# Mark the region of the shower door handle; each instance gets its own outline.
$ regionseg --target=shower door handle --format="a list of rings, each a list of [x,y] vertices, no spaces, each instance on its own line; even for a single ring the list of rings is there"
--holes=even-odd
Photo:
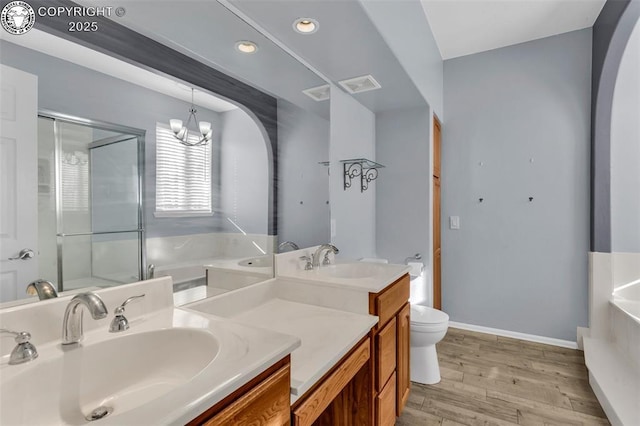
[[[30,249],[26,248],[22,250],[21,250],[17,257],[8,258],[8,260],[26,260],[30,259],[34,257],[34,251]]]

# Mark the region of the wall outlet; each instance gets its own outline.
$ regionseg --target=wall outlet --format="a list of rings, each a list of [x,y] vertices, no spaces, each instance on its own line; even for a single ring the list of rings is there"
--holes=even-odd
[[[455,230],[461,229],[460,228],[460,220],[459,216],[450,216],[449,219],[449,223],[450,229]]]

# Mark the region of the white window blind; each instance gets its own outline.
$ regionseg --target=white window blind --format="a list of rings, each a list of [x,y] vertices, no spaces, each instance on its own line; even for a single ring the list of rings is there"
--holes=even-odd
[[[201,146],[185,146],[176,139],[168,126],[157,122],[156,131],[156,216],[171,215],[185,216],[211,214],[211,143]],[[189,136],[189,142],[198,142],[198,132]]]

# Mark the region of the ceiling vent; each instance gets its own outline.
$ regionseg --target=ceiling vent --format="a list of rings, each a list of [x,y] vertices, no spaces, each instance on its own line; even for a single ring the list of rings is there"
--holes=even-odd
[[[339,80],[339,84],[346,90],[350,93],[353,94],[364,92],[381,88],[381,85],[375,80],[373,76],[369,75],[364,75],[366,76],[362,76],[340,81]]]
[[[303,90],[303,93],[311,98],[316,101],[323,101],[329,99],[330,95],[330,88],[329,84],[324,85]]]

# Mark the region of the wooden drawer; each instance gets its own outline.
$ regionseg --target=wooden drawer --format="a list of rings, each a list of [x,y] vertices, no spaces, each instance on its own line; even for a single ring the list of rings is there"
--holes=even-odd
[[[323,379],[322,383],[309,394],[299,406],[293,410],[293,422],[294,426],[305,426],[313,424],[314,422],[331,403],[342,390],[353,378],[363,366],[363,365],[369,361],[371,348],[370,339],[366,339],[363,343],[358,346],[347,358],[343,360],[335,370]]]
[[[376,335],[376,355],[375,359],[377,360],[376,377],[376,390],[380,391],[387,382],[396,369],[396,358],[397,350],[396,344],[397,340],[396,335],[396,319],[395,317]]]
[[[396,416],[396,375],[394,373],[382,390],[376,397],[376,426],[392,426],[395,424]]]
[[[370,294],[370,313],[379,317],[378,328],[383,327],[407,302],[409,298],[410,286],[410,281],[409,277],[406,273],[405,275],[389,286],[381,293]]]
[[[290,425],[290,384],[289,365],[283,367],[213,417],[201,424],[205,426],[234,425],[279,425]]]

